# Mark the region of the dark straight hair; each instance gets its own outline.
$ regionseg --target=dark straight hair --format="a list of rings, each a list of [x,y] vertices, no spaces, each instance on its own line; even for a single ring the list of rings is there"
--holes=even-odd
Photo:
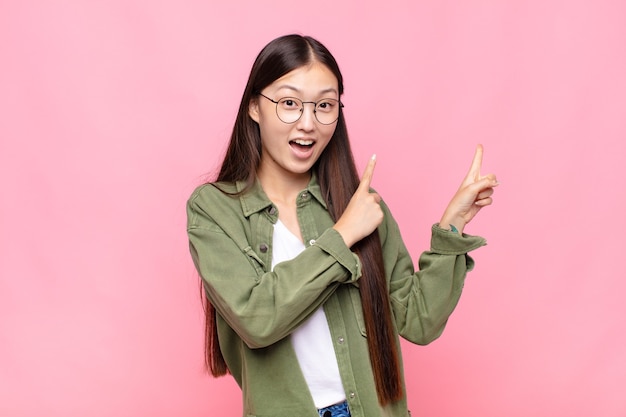
[[[249,115],[249,104],[264,88],[291,71],[317,61],[324,65],[337,77],[340,97],[343,92],[343,78],[335,59],[324,45],[309,36],[287,35],[272,41],[262,49],[254,63],[242,98],[229,144],[217,178],[218,182],[244,181],[247,186],[243,193],[253,185],[261,156],[261,142],[259,126]],[[375,231],[352,247],[353,251],[358,254],[362,264],[362,275],[359,286],[366,328],[369,354],[379,400],[382,405],[399,400],[403,395],[399,357],[386,280],[379,234]],[[331,217],[336,221],[340,218],[360,182],[350,145],[343,113],[341,109],[334,134],[313,168],[316,174]],[[228,369],[220,350],[216,321],[216,313],[203,290],[203,296],[206,315],[205,343],[207,368],[215,376],[226,375]]]

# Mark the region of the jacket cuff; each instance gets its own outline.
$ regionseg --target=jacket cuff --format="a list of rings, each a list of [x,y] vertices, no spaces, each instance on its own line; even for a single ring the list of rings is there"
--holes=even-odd
[[[350,279],[346,281],[348,283],[357,281],[361,276],[361,263],[357,255],[350,250],[339,233],[334,228],[329,228],[315,241],[314,245],[318,247],[336,259],[350,274]]]
[[[438,224],[434,224],[432,227],[431,246],[431,252],[447,255],[460,255],[465,254],[482,246],[486,245],[486,241],[483,237],[464,234],[460,235],[458,232],[454,232],[440,228]]]

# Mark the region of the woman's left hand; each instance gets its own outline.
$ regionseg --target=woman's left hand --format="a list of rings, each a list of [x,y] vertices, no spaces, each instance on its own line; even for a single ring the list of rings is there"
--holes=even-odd
[[[481,176],[480,172],[482,163],[483,149],[483,145],[478,145],[469,171],[458,190],[449,203],[443,215],[439,224],[441,228],[451,230],[453,225],[461,234],[464,228],[482,208],[493,203],[492,195],[495,187],[499,184],[494,174],[489,174],[485,176]]]

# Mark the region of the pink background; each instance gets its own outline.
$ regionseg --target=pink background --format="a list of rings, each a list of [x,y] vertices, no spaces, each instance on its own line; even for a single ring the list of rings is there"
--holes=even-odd
[[[315,35],[335,53],[346,78],[345,110],[359,168],[373,152],[379,155],[373,184],[391,206],[415,259],[427,245],[430,225],[435,222],[467,170],[476,144],[485,144],[484,172],[496,172],[501,182],[494,205],[468,226],[467,232],[485,236],[490,244],[474,253],[478,265],[467,281],[465,293],[442,338],[425,348],[404,344],[410,406],[415,417],[586,416],[621,417],[626,416],[626,361],[624,243],[626,202],[626,3],[618,1],[326,1],[309,2],[113,1],[3,1],[0,5],[0,416],[239,416],[239,390],[230,378],[212,380],[202,372],[202,317],[196,275],[187,250],[184,203],[194,187],[215,170],[225,146],[252,61],[262,46],[276,36],[293,32]]]

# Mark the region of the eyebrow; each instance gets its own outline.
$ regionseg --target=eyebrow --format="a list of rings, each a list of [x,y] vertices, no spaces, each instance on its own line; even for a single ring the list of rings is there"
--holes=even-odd
[[[289,85],[280,85],[277,90],[286,89],[288,89],[298,93],[299,93],[303,92],[301,90],[293,86]],[[319,94],[334,93],[338,95],[338,93],[336,89],[331,87],[319,91]]]

